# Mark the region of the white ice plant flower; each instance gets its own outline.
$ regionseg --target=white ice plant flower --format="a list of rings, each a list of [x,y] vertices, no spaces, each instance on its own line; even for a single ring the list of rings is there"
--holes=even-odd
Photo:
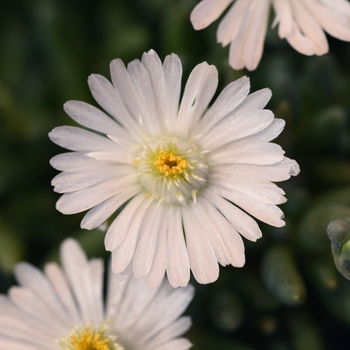
[[[322,55],[328,52],[328,43],[325,32],[334,37],[344,41],[350,41],[350,3],[346,0],[202,0],[194,9],[191,14],[191,21],[196,31],[205,28],[218,18],[229,6],[233,2],[232,6],[225,15],[218,28],[216,40],[224,46],[230,44],[229,57],[229,64],[235,69],[241,69],[245,67],[249,70],[254,70],[258,65],[262,56],[265,36],[267,29],[271,4],[275,14],[272,28],[279,24],[278,31],[279,37],[287,40],[294,49],[305,55]]]
[[[180,350],[191,349],[191,344],[187,339],[179,337],[192,325],[189,317],[180,317],[193,297],[194,289],[191,285],[181,289],[173,289],[165,278],[158,290],[150,290],[144,280],[138,280],[132,277],[124,281],[119,281],[114,278],[113,273],[109,270],[106,299],[106,304],[103,300],[103,280],[104,274],[103,261],[99,259],[88,259],[78,243],[72,239],[67,239],[61,246],[61,257],[62,267],[55,263],[48,263],[42,272],[28,263],[19,263],[15,269],[15,275],[20,285],[9,290],[8,296],[0,295],[0,350]]]
[[[204,62],[194,68],[186,84],[182,99],[179,106],[182,67],[178,55],[172,54],[166,57],[163,64],[153,49],[143,55],[142,60],[133,60],[127,67],[118,59],[111,61],[112,84],[101,75],[91,75],[88,81],[92,94],[105,112],[83,102],[70,101],[65,104],[65,110],[74,120],[92,131],[70,126],[56,127],[50,134],[51,140],[61,146],[73,151],[55,156],[51,161],[52,166],[61,171],[52,181],[56,192],[64,193],[57,203],[57,209],[66,215],[89,210],[80,225],[87,230],[97,227],[123,206],[121,211],[108,228],[105,239],[105,248],[112,253],[112,269],[121,279],[133,272],[135,278],[146,278],[149,288],[156,288],[160,283],[166,270],[170,284],[175,287],[188,285],[191,270],[198,283],[214,282],[219,276],[219,264],[240,267],[245,263],[244,247],[241,235],[253,242],[262,236],[256,221],[248,214],[278,228],[284,225],[283,214],[276,204],[285,203],[284,191],[271,182],[285,180],[299,172],[298,163],[285,157],[281,146],[269,142],[283,131],[285,121],[275,118],[271,111],[263,109],[271,97],[271,90],[264,89],[249,95],[250,84],[248,78],[244,77],[228,85],[208,109],[209,104],[217,88],[218,73],[215,67]]]

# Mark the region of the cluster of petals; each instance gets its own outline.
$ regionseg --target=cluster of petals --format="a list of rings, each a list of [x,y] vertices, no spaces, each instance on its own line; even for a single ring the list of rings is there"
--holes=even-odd
[[[172,287],[187,286],[191,270],[198,283],[214,282],[219,277],[219,264],[240,267],[245,263],[244,245],[241,235],[252,242],[261,237],[261,231],[252,216],[275,227],[284,226],[283,213],[277,205],[285,202],[284,191],[273,183],[286,180],[300,171],[296,161],[287,158],[279,145],[269,142],[280,134],[286,122],[276,118],[270,110],[264,109],[271,96],[271,90],[265,89],[249,94],[250,86],[248,78],[244,77],[228,85],[209,107],[218,85],[218,73],[215,67],[204,62],[196,66],[190,74],[180,102],[182,67],[179,57],[171,53],[162,63],[157,54],[152,50],[143,55],[141,61],[133,60],[126,68],[119,58],[110,63],[112,82],[99,75],[90,75],[88,82],[93,96],[105,112],[83,102],[69,100],[64,107],[71,118],[89,130],[78,127],[66,126],[55,128],[50,134],[51,141],[72,151],[55,156],[51,161],[52,166],[61,171],[52,181],[55,191],[63,194],[57,203],[57,209],[66,215],[88,210],[80,225],[86,229],[92,229],[100,225],[119,210],[119,214],[112,221],[105,236],[105,248],[112,253],[112,270],[121,279],[133,273],[136,278],[145,278],[150,289],[159,286],[166,272]],[[165,169],[174,165],[171,175]],[[176,158],[181,166],[174,167]],[[166,157],[173,160],[166,163]]]
[[[191,325],[190,317],[180,317],[193,297],[194,289],[191,285],[181,289],[173,289],[165,279],[158,290],[150,290],[144,281],[131,278],[124,281],[116,280],[110,270],[107,285],[106,302],[104,302],[104,274],[103,261],[99,259],[88,260],[78,243],[72,239],[66,239],[61,246],[61,257],[62,267],[55,263],[49,263],[45,266],[44,273],[27,263],[19,263],[15,269],[15,275],[20,285],[10,289],[8,296],[0,295],[0,350],[62,350],[60,339],[68,337],[70,331],[76,327],[87,326],[92,327],[105,323],[106,333],[123,346],[117,348],[135,350],[185,350],[191,348],[191,343],[181,336]]]
[[[322,55],[328,52],[328,44],[325,32],[334,37],[344,41],[350,41],[350,3],[346,0],[202,0],[194,9],[191,14],[191,20],[195,29],[199,30],[205,28],[214,21],[234,2],[225,15],[218,28],[216,40],[224,46],[230,43],[229,62],[234,69],[241,69],[245,67],[249,70],[255,70],[262,56],[265,37],[268,25],[271,4],[275,14],[272,26],[278,25],[278,34],[280,38],[286,39],[293,48],[304,55]]]

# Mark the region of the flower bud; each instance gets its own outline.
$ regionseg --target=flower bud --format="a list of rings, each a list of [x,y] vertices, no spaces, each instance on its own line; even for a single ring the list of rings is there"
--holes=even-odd
[[[333,221],[328,224],[327,230],[328,236],[331,242],[331,247],[334,259],[335,264],[339,272],[346,278],[350,280],[350,220],[346,219],[333,220]]]

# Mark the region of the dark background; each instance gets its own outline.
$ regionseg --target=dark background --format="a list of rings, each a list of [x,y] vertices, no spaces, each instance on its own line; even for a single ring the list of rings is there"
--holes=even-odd
[[[0,3],[0,291],[4,294],[13,283],[12,268],[17,261],[26,260],[41,268],[46,261],[57,258],[57,248],[64,237],[73,236],[80,241],[90,256],[107,256],[103,246],[104,233],[100,231],[83,231],[78,228],[83,214],[66,216],[55,210],[55,203],[59,197],[51,188],[50,181],[58,173],[49,166],[49,159],[63,150],[49,141],[47,134],[54,126],[74,124],[63,111],[62,106],[65,101],[73,99],[94,103],[86,82],[89,74],[98,73],[109,77],[109,62],[117,57],[129,62],[151,48],[155,49],[162,59],[173,51],[180,56],[184,69],[184,82],[195,65],[205,60],[218,68],[220,80],[219,91],[230,82],[245,74],[251,77],[252,91],[265,87],[272,88],[273,96],[268,106],[278,117],[287,120],[287,126],[276,142],[282,145],[288,156],[297,160],[301,167],[301,174],[281,185],[287,193],[288,202],[282,206],[286,216],[287,227],[277,229],[261,224],[264,236],[256,243],[246,242],[246,265],[243,269],[222,268],[219,280],[212,285],[196,285],[196,295],[187,312],[193,319],[193,326],[186,336],[195,344],[194,349],[265,349],[278,350],[301,349],[347,349],[350,320],[350,283],[335,270],[326,229],[329,222],[337,218],[350,218],[350,131],[349,127],[350,95],[350,44],[329,37],[330,53],[321,57],[305,57],[294,51],[286,42],[279,39],[276,30],[268,30],[264,55],[256,72],[234,71],[227,64],[228,49],[216,43],[217,22],[201,32],[194,31],[188,18],[197,0],[13,0]]]

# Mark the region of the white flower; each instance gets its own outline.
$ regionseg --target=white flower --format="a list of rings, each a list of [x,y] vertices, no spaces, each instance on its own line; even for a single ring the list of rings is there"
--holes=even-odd
[[[173,289],[165,279],[158,290],[149,290],[144,281],[131,278],[125,281],[117,281],[110,271],[108,281],[106,303],[103,302],[103,262],[99,259],[87,260],[86,255],[75,240],[67,239],[61,246],[62,269],[57,263],[46,264],[44,273],[27,263],[19,263],[15,269],[15,274],[20,286],[11,288],[8,297],[0,294],[0,350],[84,350],[88,349],[111,350],[183,350],[191,348],[191,344],[186,338],[178,338],[192,325],[189,317],[179,317],[193,297],[194,288],[190,285],[183,289]]]
[[[272,111],[262,109],[271,97],[270,90],[264,89],[248,96],[250,87],[248,79],[244,77],[228,85],[208,110],[208,105],[216,90],[218,82],[217,69],[205,62],[196,66],[188,79],[180,106],[179,101],[182,69],[180,59],[173,54],[166,57],[163,65],[156,53],[151,51],[131,63],[126,68],[120,59],[111,62],[112,84],[99,74],[90,76],[89,83],[93,96],[107,113],[83,102],[71,101],[65,104],[65,111],[76,121],[95,132],[69,126],[54,128],[49,137],[56,143],[75,152],[58,155],[51,160],[52,166],[63,172],[52,180],[56,192],[65,193],[57,202],[57,207],[62,213],[71,214],[89,209],[81,224],[83,228],[91,229],[101,224],[124,204],[123,209],[110,226],[105,237],[105,248],[112,252],[112,270],[122,278],[133,272],[136,278],[146,278],[150,288],[157,288],[166,271],[171,285],[175,287],[188,285],[191,270],[199,283],[215,282],[219,274],[218,262],[222,265],[243,266],[245,261],[243,241],[240,234],[253,242],[262,235],[257,224],[246,212],[269,224],[279,227],[284,225],[283,212],[275,205],[285,202],[284,192],[270,181],[282,181],[300,172],[296,162],[285,157],[281,146],[268,142],[280,134],[284,126],[284,120],[275,119]]]
[[[218,18],[233,1],[235,1],[219,25],[217,33],[217,41],[225,46],[231,43],[229,54],[229,63],[235,69],[241,69],[245,67],[249,70],[255,70],[263,54],[264,39],[266,34],[271,3],[275,13],[275,18],[272,26],[279,24],[278,32],[279,38],[285,38],[294,49],[305,55],[322,55],[328,52],[328,43],[324,31],[336,38],[346,41],[350,41],[350,3],[346,0],[225,0],[202,0],[194,9],[191,14],[191,20],[195,29],[199,30],[206,27]]]

